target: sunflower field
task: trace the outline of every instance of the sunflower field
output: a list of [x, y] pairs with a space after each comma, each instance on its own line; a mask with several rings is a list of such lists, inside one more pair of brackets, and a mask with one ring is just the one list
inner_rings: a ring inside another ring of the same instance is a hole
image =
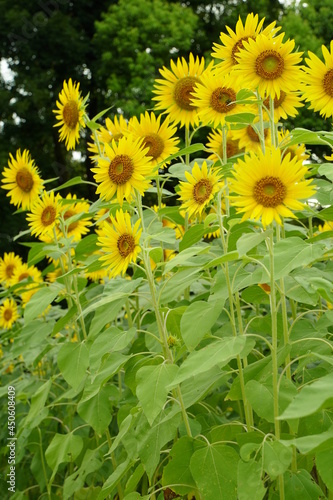
[[[17, 237], [29, 235], [27, 262], [11, 251], [0, 257], [1, 407], [1, 498], [22, 499], [162, 500], [181, 499], [194, 500], [333, 499], [333, 207], [333, 131], [333, 43], [322, 47], [322, 59], [310, 52], [305, 57], [275, 22], [268, 25], [258, 15], [250, 14], [213, 44], [210, 61], [191, 54], [166, 62], [153, 86], [155, 108], [130, 119], [107, 109], [89, 117], [89, 99], [69, 74], [54, 105], [54, 123], [67, 150], [75, 150], [82, 133], [91, 136], [88, 151], [94, 183], [77, 176], [60, 186], [56, 179], [43, 179], [43, 166], [37, 166], [28, 149], [18, 149], [2, 170], [2, 188], [16, 211], [26, 213], [26, 225]], [[296, 116], [303, 105], [327, 119], [328, 130], [286, 129], [284, 120]], [[79, 197], [74, 188], [91, 183], [97, 195], [93, 201]], [[311, 146], [321, 147], [324, 161], [312, 155]]]

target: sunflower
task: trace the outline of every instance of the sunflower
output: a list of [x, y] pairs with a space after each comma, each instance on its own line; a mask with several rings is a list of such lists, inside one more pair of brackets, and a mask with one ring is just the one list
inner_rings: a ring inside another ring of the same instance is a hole
[[83, 236], [89, 232], [89, 227], [91, 223], [90, 219], [86, 217], [78, 218], [75, 220], [67, 222], [70, 218], [75, 216], [79, 217], [79, 216], [84, 214], [88, 214], [90, 206], [89, 203], [83, 200], [77, 200], [75, 195], [68, 194], [65, 199], [61, 199], [62, 207], [61, 212], [61, 216], [64, 222], [64, 226], [67, 237], [73, 237], [73, 241], [79, 241]]
[[136, 262], [137, 256], [140, 251], [139, 241], [142, 230], [139, 227], [141, 222], [140, 218], [132, 228], [130, 215], [120, 209], [116, 213], [116, 217], [111, 216], [112, 225], [105, 223], [103, 227], [103, 236], [98, 236], [98, 245], [100, 245], [104, 253], [99, 259], [105, 263], [110, 274], [110, 277], [114, 277], [120, 274], [124, 275], [130, 263]]
[[[275, 96], [274, 101], [274, 120], [276, 123], [280, 121], [280, 119], [287, 119], [290, 117], [294, 117], [298, 114], [298, 110], [296, 108], [304, 106], [304, 105], [301, 101], [301, 97], [298, 92], [286, 92], [282, 90], [280, 92], [280, 97]], [[270, 101], [269, 97], [266, 97], [263, 102], [264, 106], [267, 108], [268, 112], [270, 108]], [[269, 119], [268, 115], [264, 110], [264, 120], [268, 121]]]
[[203, 125], [210, 125], [215, 128], [225, 123], [225, 116], [235, 114], [244, 111], [245, 106], [240, 105], [235, 102], [237, 93], [240, 89], [239, 86], [235, 86], [235, 82], [230, 79], [229, 75], [222, 76], [220, 72], [214, 71], [214, 68], [209, 68], [201, 75], [201, 83], [197, 83], [193, 93], [192, 103], [197, 107], [199, 119]]
[[321, 61], [314, 53], [308, 51], [309, 58], [304, 59], [307, 65], [305, 68], [305, 73], [302, 79], [302, 87], [301, 87], [305, 101], [311, 103], [309, 108], [319, 112], [325, 118], [331, 117], [333, 114], [333, 39], [330, 43], [330, 52], [323, 44], [322, 49], [323, 56], [325, 62]]
[[195, 126], [199, 124], [197, 113], [197, 109], [191, 101], [192, 93], [197, 83], [200, 83], [201, 76], [204, 70], [205, 62], [204, 58], [194, 57], [192, 53], [189, 54], [189, 63], [183, 58], [178, 58], [176, 63], [172, 60], [170, 61], [171, 71], [165, 67], [159, 70], [163, 78], [155, 80], [155, 85], [153, 91], [157, 95], [151, 99], [157, 101], [155, 108], [159, 110], [165, 110], [169, 115], [170, 120], [176, 124], [180, 123], [183, 126], [189, 127], [190, 125]]
[[187, 182], [180, 182], [180, 189], [179, 194], [181, 202], [182, 200], [181, 210], [187, 212], [189, 217], [196, 216], [200, 216], [205, 206], [206, 208], [216, 193], [221, 189], [222, 185], [220, 176], [216, 172], [212, 171], [208, 172], [207, 161], [203, 161], [201, 169], [197, 162], [195, 162], [191, 174], [189, 172], [185, 172]]
[[119, 203], [122, 207], [123, 199], [131, 201], [133, 195], [137, 190], [142, 196], [145, 190], [149, 187], [150, 183], [149, 177], [153, 175], [153, 164], [147, 156], [148, 148], [144, 147], [142, 143], [142, 139], [133, 139], [130, 135], [120, 139], [118, 142], [112, 141], [111, 145], [105, 144], [105, 150], [107, 158], [103, 157], [98, 160], [98, 166], [91, 169], [95, 173], [94, 178], [99, 185], [96, 191], [101, 197], [107, 201], [112, 199], [116, 195]]
[[333, 231], [333, 222], [331, 221], [325, 221], [323, 225], [318, 225], [318, 231], [321, 232]]
[[80, 129], [85, 127], [84, 119], [85, 107], [79, 88], [80, 84], [73, 83], [71, 77], [68, 82], [64, 81], [62, 90], [59, 94], [59, 101], [56, 102], [58, 109], [53, 111], [56, 115], [58, 122], [53, 126], [57, 127], [61, 127], [59, 131], [60, 136], [58, 141], [65, 141], [67, 150], [74, 149], [77, 142], [79, 142], [79, 133]]
[[17, 306], [16, 302], [12, 299], [11, 299], [6, 298], [0, 308], [0, 327], [7, 329], [7, 330], [11, 329], [16, 320], [20, 317], [17, 310]]
[[[256, 152], [261, 150], [261, 145], [260, 138], [255, 128], [250, 124], [244, 128], [235, 130], [233, 132], [234, 139], [239, 141], [239, 148], [243, 149], [247, 152], [253, 151]], [[271, 141], [271, 133], [269, 128], [265, 128], [264, 133], [265, 145], [270, 145]], [[257, 125], [259, 123], [259, 119], [255, 119], [253, 125]]]
[[280, 149], [267, 148], [265, 153], [259, 151], [257, 155], [252, 153], [244, 157], [244, 161], [239, 159], [234, 168], [234, 178], [230, 183], [230, 188], [234, 195], [230, 196], [231, 204], [235, 206], [238, 213], [244, 213], [242, 221], [250, 218], [256, 220], [262, 219], [264, 228], [274, 220], [281, 225], [281, 217], [296, 217], [291, 210], [302, 210], [305, 205], [298, 200], [309, 198], [314, 192], [314, 187], [309, 185], [312, 179], [304, 180], [304, 176], [307, 172], [307, 167], [302, 165], [302, 161], [298, 161], [296, 157], [291, 160], [289, 152], [282, 160]]
[[[211, 150], [214, 152], [207, 159], [215, 162], [223, 159], [223, 135], [222, 130], [213, 130], [208, 136], [209, 141], [206, 145], [206, 148]], [[226, 142], [226, 149], [227, 159], [244, 152], [244, 149], [239, 147], [239, 139], [235, 138], [233, 130], [229, 130], [227, 135]]]
[[178, 137], [173, 137], [177, 130], [177, 128], [169, 124], [169, 118], [167, 117], [161, 125], [161, 116], [156, 117], [152, 111], [150, 114], [146, 111], [145, 115], [141, 114], [140, 117], [140, 121], [134, 116], [132, 120], [129, 129], [135, 139], [140, 138], [144, 146], [149, 148], [147, 155], [151, 157], [152, 165], [162, 168], [171, 162], [165, 162], [167, 157], [177, 152], [180, 149], [176, 146], [179, 142]]
[[37, 291], [39, 287], [38, 284], [43, 282], [42, 274], [40, 270], [34, 266], [29, 266], [25, 263], [21, 263], [14, 271], [12, 281], [12, 285], [20, 283], [30, 278], [29, 282], [25, 283], [22, 283], [22, 289], [21, 286], [17, 292], [20, 296], [22, 300], [23, 307], [31, 298]]
[[27, 220], [31, 229], [31, 234], [48, 238], [52, 238], [53, 233], [53, 229], [58, 224], [58, 220], [61, 208], [61, 197], [58, 193], [55, 197], [53, 190], [50, 193], [44, 192], [40, 199], [36, 201], [31, 210], [31, 213], [27, 214]]
[[302, 69], [298, 65], [301, 61], [302, 57], [302, 53], [296, 52], [292, 52], [296, 43], [289, 39], [283, 43], [284, 32], [274, 38], [268, 37], [263, 34], [258, 35], [255, 40], [251, 39], [244, 41], [244, 48], [240, 50], [237, 56], [238, 64], [232, 74], [236, 81], [240, 82], [242, 86], [254, 90], [258, 88], [259, 94], [264, 97], [280, 98], [281, 91], [290, 92], [298, 89], [302, 73]]
[[263, 18], [260, 22], [257, 14], [250, 13], [247, 17], [244, 26], [240, 17], [237, 23], [235, 33], [230, 27], [226, 26], [229, 35], [221, 32], [220, 35], [220, 39], [223, 45], [214, 42], [212, 57], [221, 61], [217, 65], [223, 73], [229, 73], [238, 63], [237, 56], [239, 52], [244, 46], [243, 44], [250, 39], [255, 40], [261, 31], [267, 36], [274, 36], [280, 28], [275, 28], [276, 21], [272, 23], [262, 30], [265, 18]]
[[122, 115], [115, 115], [112, 121], [108, 116], [105, 120], [105, 127], [101, 126], [99, 128], [96, 132], [99, 145], [99, 147], [92, 135], [93, 143], [88, 143], [88, 150], [94, 154], [90, 157], [95, 161], [97, 161], [100, 154], [105, 154], [104, 144], [110, 144], [113, 139], [117, 142], [128, 132], [128, 128], [131, 120], [127, 121]]
[[5, 167], [3, 171], [2, 188], [8, 190], [7, 196], [11, 197], [10, 203], [11, 203], [18, 207], [22, 207], [23, 210], [29, 210], [34, 202], [38, 197], [39, 192], [42, 188], [43, 180], [39, 177], [38, 170], [34, 162], [31, 158], [28, 150], [24, 150], [22, 154], [19, 148], [16, 153], [16, 159], [9, 153], [10, 159], [8, 162], [8, 167]]
[[282, 150], [284, 155], [290, 153], [290, 157], [292, 160], [295, 156], [299, 161], [304, 161], [308, 159], [310, 155], [306, 153], [306, 146], [303, 144], [295, 144], [288, 147], [288, 144], [292, 138], [292, 134], [287, 130], [282, 131], [278, 131], [278, 140], [279, 148]]
[[0, 282], [6, 286], [6, 287], [10, 287], [12, 284], [13, 275], [17, 267], [22, 264], [22, 259], [13, 252], [9, 252], [4, 254], [3, 258], [0, 258]]

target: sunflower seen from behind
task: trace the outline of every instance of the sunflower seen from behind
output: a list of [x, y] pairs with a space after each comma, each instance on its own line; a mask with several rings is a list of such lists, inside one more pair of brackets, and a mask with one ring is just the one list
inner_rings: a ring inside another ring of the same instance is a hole
[[295, 91], [299, 89], [302, 72], [301, 66], [299, 64], [302, 60], [302, 53], [298, 52], [294, 52], [295, 41], [289, 39], [283, 43], [284, 33], [273, 38], [262, 34], [258, 35], [255, 40], [251, 39], [244, 41], [242, 49], [238, 52], [236, 57], [238, 62], [232, 75], [243, 88], [247, 88], [253, 90], [257, 89], [261, 97], [280, 98], [281, 91], [288, 92]]
[[264, 227], [268, 226], [274, 220], [281, 226], [282, 222], [281, 217], [296, 218], [292, 210], [304, 210], [304, 204], [299, 200], [307, 200], [315, 191], [314, 186], [311, 185], [312, 179], [305, 180], [304, 176], [308, 170], [295, 156], [292, 160], [289, 153], [282, 158], [280, 149], [267, 147], [265, 153], [260, 151], [256, 154], [252, 152], [244, 157], [244, 160], [238, 160], [234, 167], [233, 178], [230, 182], [230, 204], [236, 207], [237, 213], [243, 213], [242, 222], [248, 219], [261, 220]]
[[10, 298], [6, 298], [0, 307], [0, 327], [9, 330], [13, 327], [13, 325], [17, 320], [19, 317], [18, 310], [16, 302], [12, 299]]
[[98, 160], [98, 165], [92, 169], [98, 187], [96, 191], [103, 200], [110, 201], [115, 195], [121, 207], [124, 199], [130, 202], [137, 191], [142, 195], [150, 185], [150, 179], [153, 175], [155, 170], [150, 157], [146, 156], [149, 149], [142, 144], [142, 138], [135, 139], [130, 135], [121, 138], [118, 142], [112, 141], [111, 145], [105, 144], [105, 151], [106, 157], [100, 157]]
[[280, 28], [275, 27], [276, 23], [275, 21], [263, 29], [265, 18], [259, 20], [258, 14], [249, 13], [243, 25], [243, 23], [240, 16], [236, 24], [235, 31], [233, 31], [230, 27], [226, 26], [228, 34], [221, 32], [220, 35], [220, 40], [223, 44], [214, 43], [212, 57], [216, 59], [218, 68], [225, 74], [234, 69], [238, 63], [237, 55], [244, 46], [244, 42], [246, 42], [250, 39], [255, 40], [260, 33], [263, 33], [268, 36], [273, 36]]
[[39, 193], [42, 189], [43, 182], [39, 175], [37, 167], [28, 150], [24, 150], [22, 154], [20, 149], [16, 151], [16, 158], [9, 154], [8, 166], [3, 169], [2, 188], [9, 191], [6, 196], [10, 196], [10, 203], [24, 210], [29, 210], [34, 202], [38, 197]]
[[309, 50], [308, 53], [309, 57], [305, 59], [306, 64], [305, 68], [305, 73], [302, 78], [302, 91], [304, 100], [310, 103], [309, 109], [317, 111], [325, 118], [333, 117], [333, 39], [330, 43], [330, 51], [323, 44], [322, 49], [322, 53], [324, 58], [324, 62]]
[[191, 173], [186, 171], [185, 174], [187, 181], [180, 181], [180, 189], [178, 193], [182, 204], [181, 205], [180, 210], [188, 214], [189, 218], [196, 216], [201, 216], [202, 212], [210, 203], [213, 199], [215, 195], [222, 187], [221, 178], [217, 172], [212, 170], [208, 170], [207, 162], [203, 161], [201, 168], [197, 162], [195, 162]]
[[177, 131], [176, 126], [170, 124], [168, 116], [161, 124], [161, 116], [156, 117], [156, 116], [153, 112], [149, 113], [146, 110], [145, 114], [140, 114], [140, 121], [135, 117], [132, 118], [129, 128], [130, 132], [135, 139], [142, 139], [143, 146], [148, 148], [147, 156], [151, 157], [152, 166], [166, 167], [169, 162], [165, 162], [167, 157], [176, 153], [180, 149], [176, 146], [179, 142], [179, 138], [174, 136]]
[[59, 216], [61, 209], [61, 197], [59, 194], [55, 195], [53, 191], [49, 192], [44, 192], [38, 201], [36, 201], [32, 208], [30, 213], [27, 214], [27, 219], [31, 234], [45, 238], [53, 238], [53, 230], [58, 223]]
[[59, 132], [59, 142], [65, 141], [66, 149], [70, 150], [74, 149], [79, 140], [80, 129], [85, 127], [84, 117], [85, 111], [85, 105], [79, 89], [81, 83], [72, 82], [71, 77], [68, 82], [64, 81], [63, 88], [59, 94], [59, 99], [56, 103], [58, 109], [52, 111], [56, 116], [58, 122], [53, 126], [60, 127]]
[[139, 253], [141, 249], [139, 243], [142, 230], [140, 227], [141, 222], [140, 218], [132, 227], [130, 214], [119, 209], [116, 213], [115, 217], [111, 215], [111, 225], [107, 221], [99, 232], [98, 241], [98, 245], [102, 248], [103, 255], [99, 258], [107, 268], [108, 273], [110, 277], [115, 277], [121, 274], [124, 275], [129, 265], [136, 262]]
[[172, 59], [170, 62], [171, 70], [165, 67], [159, 70], [164, 79], [156, 79], [153, 91], [156, 95], [151, 99], [157, 101], [154, 109], [161, 110], [165, 110], [168, 114], [171, 122], [178, 124], [182, 127], [193, 127], [199, 124], [197, 111], [196, 107], [191, 100], [195, 85], [201, 81], [201, 76], [205, 68], [205, 62], [204, 58], [195, 57], [190, 53], [188, 63], [184, 57], [178, 58], [176, 64]]

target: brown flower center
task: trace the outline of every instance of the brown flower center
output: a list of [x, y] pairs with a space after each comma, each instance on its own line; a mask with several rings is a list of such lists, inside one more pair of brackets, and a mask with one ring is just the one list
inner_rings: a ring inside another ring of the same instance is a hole
[[190, 76], [179, 79], [175, 85], [173, 97], [176, 103], [180, 108], [185, 110], [192, 111], [198, 108], [192, 104], [191, 99], [193, 98], [192, 93], [194, 89], [196, 83], [201, 82], [198, 78]]
[[52, 206], [47, 206], [49, 207], [45, 207], [42, 213], [41, 218], [41, 222], [44, 227], [51, 225], [56, 219], [57, 214], [56, 209]]
[[264, 79], [268, 80], [272, 80], [277, 78], [281, 76], [283, 72], [284, 68], [284, 62], [283, 58], [277, 51], [273, 50], [264, 50], [257, 58], [255, 64], [255, 68], [257, 75]]
[[70, 101], [65, 104], [65, 105], [62, 112], [63, 116], [63, 119], [66, 125], [69, 129], [75, 129], [78, 123], [79, 119], [79, 110], [78, 105], [76, 101]]
[[134, 167], [132, 159], [128, 155], [119, 154], [121, 155], [116, 155], [114, 159], [110, 163], [108, 171], [109, 178], [114, 184], [121, 185], [125, 184], [126, 182], [130, 180], [134, 171]]
[[227, 158], [229, 158], [239, 153], [240, 151], [238, 146], [238, 142], [237, 140], [227, 139], [226, 151], [227, 153]]
[[236, 105], [235, 101], [236, 99], [236, 93], [232, 89], [224, 87], [219, 87], [213, 91], [211, 96], [210, 103], [211, 107], [215, 110], [221, 113], [227, 113], [234, 109]]
[[201, 204], [208, 200], [212, 192], [213, 188], [212, 184], [211, 183], [208, 179], [202, 179], [196, 183], [193, 188], [193, 197], [196, 203]]
[[14, 272], [15, 268], [16, 267], [12, 264], [8, 264], [6, 267], [5, 271], [7, 278], [11, 278]]
[[[248, 125], [246, 129], [248, 137], [249, 137], [251, 141], [259, 143], [260, 142], [260, 138], [258, 134], [251, 125]], [[268, 134], [268, 129], [264, 129], [264, 136], [266, 140], [266, 138]]]
[[[65, 221], [71, 217], [77, 214], [76, 213], [74, 210], [70, 209], [63, 214], [63, 217]], [[76, 221], [69, 224], [68, 228], [68, 232], [75, 230], [78, 225], [78, 221]]]
[[[281, 89], [280, 93], [280, 97], [278, 99], [277, 96], [274, 98], [274, 109], [276, 109], [280, 106], [281, 106], [285, 99], [287, 94], [283, 91]], [[263, 102], [266, 107], [269, 108], [270, 104], [270, 100], [268, 96]]]
[[239, 39], [233, 47], [231, 53], [231, 57], [233, 64], [238, 64], [237, 55], [237, 54], [240, 50], [244, 48], [243, 42], [246, 41], [248, 41], [249, 38], [254, 39], [256, 38], [251, 36], [250, 37], [246, 36]]
[[21, 274], [20, 274], [18, 278], [18, 280], [19, 282], [23, 280], [28, 278], [29, 276], [30, 275], [26, 272], [25, 272]]
[[153, 159], [157, 159], [162, 153], [164, 149], [164, 142], [161, 137], [157, 134], [156, 133], [152, 133], [149, 135], [145, 136], [143, 140], [143, 144], [144, 146], [149, 148], [149, 150], [147, 154], [147, 156], [151, 156]]
[[5, 309], [4, 314], [4, 318], [6, 321], [10, 321], [12, 318], [13, 314], [11, 309]]
[[323, 87], [327, 95], [328, 95], [331, 97], [333, 97], [333, 69], [331, 69], [325, 73], [323, 80]]
[[129, 234], [123, 234], [118, 238], [117, 242], [117, 246], [120, 254], [123, 258], [125, 258], [132, 253], [135, 249], [135, 240], [133, 236]]
[[29, 193], [33, 187], [34, 183], [33, 178], [31, 174], [28, 170], [28, 169], [24, 167], [18, 171], [16, 175], [16, 182], [19, 188], [23, 191], [27, 193]]
[[253, 195], [257, 203], [262, 205], [267, 208], [273, 208], [278, 206], [282, 204], [285, 197], [287, 191], [285, 186], [279, 178], [271, 176], [267, 176], [257, 181], [254, 187]]

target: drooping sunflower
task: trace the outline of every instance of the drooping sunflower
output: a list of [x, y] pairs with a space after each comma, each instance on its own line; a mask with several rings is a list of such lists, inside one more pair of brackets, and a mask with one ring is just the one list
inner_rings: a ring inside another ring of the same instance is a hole
[[167, 163], [171, 162], [165, 162], [167, 157], [177, 152], [180, 149], [176, 146], [179, 142], [178, 137], [173, 137], [177, 130], [176, 126], [170, 125], [168, 116], [161, 124], [161, 116], [156, 117], [152, 111], [150, 114], [146, 111], [144, 115], [140, 114], [140, 121], [134, 116], [128, 129], [135, 139], [142, 139], [143, 146], [149, 148], [147, 155], [151, 157], [152, 166], [166, 167]]
[[[68, 237], [73, 237], [73, 241], [79, 241], [82, 237], [89, 232], [89, 227], [91, 224], [90, 218], [85, 216], [79, 219], [80, 215], [87, 215], [89, 211], [90, 206], [88, 202], [84, 200], [77, 200], [76, 194], [68, 194], [65, 199], [60, 200], [62, 204], [61, 215], [62, 220], [63, 218], [65, 232]], [[76, 220], [68, 221], [71, 217], [75, 217]], [[62, 234], [63, 234], [61, 228], [59, 228]]]
[[301, 66], [298, 66], [302, 59], [302, 53], [293, 51], [295, 44], [294, 40], [288, 40], [283, 42], [284, 33], [272, 38], [262, 34], [258, 35], [255, 40], [250, 38], [243, 43], [244, 48], [239, 51], [236, 56], [238, 63], [231, 75], [244, 87], [254, 90], [258, 88], [259, 93], [261, 97], [265, 97], [280, 98], [281, 91], [288, 92], [295, 91], [299, 89], [302, 72]]
[[309, 58], [304, 59], [307, 65], [305, 67], [305, 73], [302, 79], [302, 87], [301, 87], [305, 101], [312, 103], [308, 108], [320, 113], [325, 119], [333, 115], [333, 39], [330, 43], [330, 52], [323, 44], [322, 50], [324, 62], [318, 58], [315, 54], [310, 51], [308, 51]]
[[[274, 101], [274, 120], [276, 123], [280, 121], [280, 119], [288, 119], [288, 117], [295, 117], [298, 113], [297, 108], [305, 105], [301, 102], [301, 97], [298, 92], [286, 92], [282, 90], [280, 92], [280, 97], [275, 96]], [[264, 99], [264, 104], [268, 111], [270, 110], [270, 101], [269, 97]], [[264, 120], [269, 120], [268, 115], [264, 110]]]
[[176, 63], [172, 60], [170, 61], [171, 71], [165, 67], [159, 70], [164, 79], [156, 79], [153, 91], [156, 95], [152, 99], [158, 102], [154, 107], [158, 110], [166, 110], [171, 121], [182, 126], [197, 126], [199, 122], [197, 114], [197, 109], [191, 101], [192, 95], [195, 85], [199, 82], [205, 66], [205, 62], [204, 58], [194, 57], [192, 53], [189, 54], [189, 63], [183, 58], [178, 58]]
[[[243, 149], [247, 152], [253, 151], [256, 152], [261, 150], [261, 145], [260, 138], [255, 128], [250, 124], [244, 128], [235, 130], [233, 132], [234, 139], [239, 141], [239, 148]], [[264, 132], [265, 146], [270, 145], [271, 141], [271, 133], [269, 128], [264, 128]], [[260, 119], [255, 119], [253, 123], [254, 126], [258, 125]]]
[[299, 160], [304, 162], [306, 160], [311, 156], [306, 153], [306, 146], [303, 144], [294, 144], [290, 146], [288, 145], [292, 138], [292, 134], [287, 130], [278, 130], [278, 144], [284, 155], [290, 153], [290, 157], [292, 160], [295, 156]]
[[97, 161], [100, 154], [105, 154], [104, 144], [110, 144], [112, 140], [117, 142], [128, 132], [128, 128], [131, 121], [131, 118], [128, 122], [123, 115], [115, 115], [112, 121], [108, 116], [105, 120], [105, 127], [101, 126], [96, 132], [99, 145], [99, 147], [92, 135], [93, 143], [88, 143], [88, 150], [94, 154], [90, 157], [95, 161]]
[[0, 308], [0, 327], [7, 329], [7, 330], [11, 329], [16, 320], [20, 317], [19, 316], [16, 302], [12, 299], [6, 298]]
[[252, 152], [234, 165], [234, 179], [230, 181], [230, 189], [233, 194], [229, 197], [231, 204], [235, 206], [238, 213], [243, 213], [242, 221], [248, 219], [261, 220], [264, 228], [274, 220], [279, 224], [282, 224], [281, 217], [296, 217], [291, 210], [303, 210], [304, 204], [299, 200], [304, 200], [310, 197], [314, 192], [314, 186], [310, 185], [311, 179], [303, 180], [308, 168], [295, 158], [291, 159], [288, 153], [282, 160], [280, 148], [266, 148], [265, 154], [260, 151], [256, 154]]
[[4, 252], [4, 256], [0, 260], [0, 282], [5, 285], [3, 286], [10, 287], [12, 284], [13, 275], [16, 268], [22, 264], [22, 259], [13, 252], [5, 253]]
[[121, 138], [118, 142], [112, 141], [111, 145], [105, 144], [106, 159], [104, 156], [98, 160], [98, 166], [91, 169], [95, 173], [94, 178], [99, 185], [96, 191], [101, 197], [107, 201], [112, 199], [116, 194], [119, 204], [122, 206], [124, 198], [130, 202], [136, 191], [143, 195], [145, 190], [149, 187], [150, 183], [149, 177], [153, 176], [154, 167], [147, 154], [149, 149], [142, 144], [142, 139], [134, 139], [130, 135]]
[[222, 185], [221, 178], [218, 173], [212, 170], [208, 171], [208, 167], [205, 160], [202, 164], [201, 169], [197, 162], [195, 162], [191, 174], [189, 172], [185, 172], [187, 182], [183, 181], [180, 182], [180, 188], [179, 195], [181, 202], [182, 200], [181, 210], [188, 213], [189, 218], [196, 216], [200, 216], [203, 210], [211, 201], [216, 193], [221, 189]]
[[262, 30], [265, 18], [259, 21], [258, 14], [249, 13], [247, 17], [244, 26], [240, 17], [236, 24], [235, 33], [230, 27], [226, 26], [229, 35], [221, 32], [220, 35], [220, 39], [223, 45], [214, 42], [212, 57], [217, 59], [219, 61], [217, 65], [223, 73], [229, 73], [238, 63], [237, 56], [239, 52], [244, 46], [243, 44], [250, 39], [255, 40], [256, 38], [261, 32], [267, 36], [274, 36], [280, 28], [275, 28], [276, 21], [270, 24]]
[[44, 192], [40, 199], [34, 203], [30, 213], [27, 214], [27, 220], [31, 230], [31, 234], [33, 235], [52, 238], [53, 232], [53, 228], [57, 225], [61, 207], [61, 197], [58, 193], [55, 197], [53, 190], [50, 193]]
[[65, 141], [66, 149], [70, 150], [74, 149], [79, 140], [79, 135], [80, 129], [85, 127], [84, 117], [85, 109], [84, 101], [79, 90], [80, 83], [72, 82], [71, 77], [68, 82], [64, 81], [63, 88], [59, 94], [59, 99], [56, 103], [58, 109], [52, 111], [56, 114], [58, 122], [53, 126], [60, 127], [59, 132], [60, 136], [59, 141]]
[[209, 68], [201, 75], [201, 82], [196, 84], [191, 101], [197, 107], [199, 119], [202, 125], [210, 125], [215, 128], [225, 123], [225, 117], [233, 114], [240, 113], [245, 111], [245, 106], [235, 102], [237, 93], [240, 89], [238, 85], [235, 85], [235, 81], [231, 80], [229, 75], [222, 76], [221, 72], [217, 72], [215, 68]]
[[141, 249], [139, 243], [142, 230], [140, 227], [141, 220], [139, 219], [132, 228], [130, 214], [119, 209], [116, 213], [115, 217], [111, 216], [112, 224], [105, 223], [102, 231], [104, 234], [98, 237], [98, 243], [102, 248], [104, 254], [99, 258], [107, 267], [110, 277], [114, 277], [120, 274], [124, 275], [130, 263], [135, 262]]
[[[223, 158], [223, 135], [222, 130], [214, 130], [208, 135], [207, 139], [209, 139], [208, 143], [206, 144], [206, 148], [211, 150], [214, 152], [207, 158], [215, 162]], [[235, 138], [234, 131], [229, 129], [227, 136], [226, 143], [226, 154], [228, 159], [236, 155], [244, 152], [244, 149], [239, 147], [239, 139]]]
[[11, 203], [18, 207], [22, 207], [23, 210], [29, 210], [36, 199], [42, 187], [43, 182], [38, 173], [38, 170], [28, 150], [24, 150], [22, 154], [20, 149], [16, 151], [16, 159], [9, 153], [10, 159], [8, 162], [8, 167], [5, 167], [3, 171], [2, 188], [8, 190], [7, 196], [10, 196], [10, 203]]

